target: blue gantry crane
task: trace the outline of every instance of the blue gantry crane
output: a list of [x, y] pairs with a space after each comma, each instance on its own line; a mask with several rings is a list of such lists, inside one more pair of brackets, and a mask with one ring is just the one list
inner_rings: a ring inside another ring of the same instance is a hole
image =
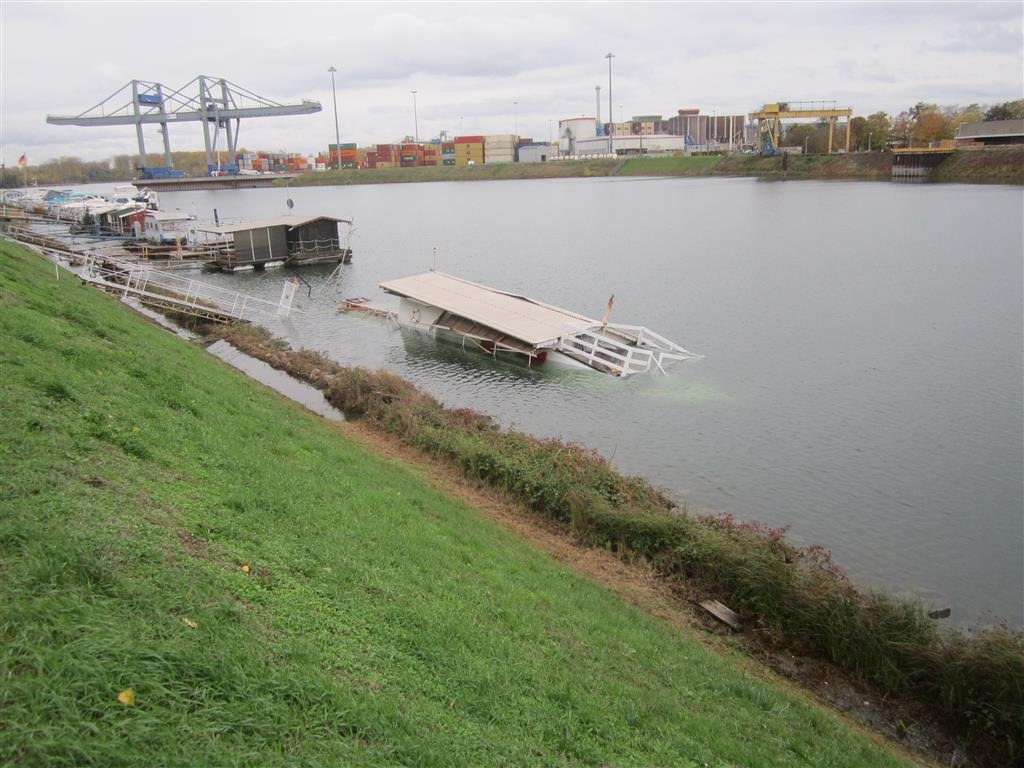
[[[142, 178], [165, 178], [184, 175], [173, 169], [168, 128], [170, 123], [202, 122], [207, 165], [210, 172], [223, 167], [215, 161], [220, 130], [224, 130], [230, 171], [236, 151], [241, 120], [245, 118], [285, 116], [317, 113], [321, 110], [320, 102], [304, 99], [299, 104], [283, 104], [258, 95], [223, 78], [200, 75], [181, 88], [171, 90], [161, 83], [133, 80], [94, 106], [77, 115], [47, 115], [47, 124], [93, 127], [117, 125], [135, 125], [141, 165], [139, 169]], [[146, 167], [146, 152], [143, 125], [158, 124], [163, 140], [164, 166]]]

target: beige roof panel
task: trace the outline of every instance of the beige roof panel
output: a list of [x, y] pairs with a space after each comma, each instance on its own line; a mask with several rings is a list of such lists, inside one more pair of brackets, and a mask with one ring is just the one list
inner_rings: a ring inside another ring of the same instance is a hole
[[282, 226], [294, 228], [320, 219], [350, 224], [350, 220], [321, 215], [312, 216], [284, 215], [276, 218], [211, 227], [207, 226], [199, 227], [200, 231], [218, 234], [232, 234], [236, 232]]
[[537, 346], [553, 341], [566, 334], [600, 326], [600, 322], [575, 313], [439, 272], [429, 272], [381, 283], [380, 287], [387, 292], [441, 308], [451, 313], [491, 328], [532, 345]]

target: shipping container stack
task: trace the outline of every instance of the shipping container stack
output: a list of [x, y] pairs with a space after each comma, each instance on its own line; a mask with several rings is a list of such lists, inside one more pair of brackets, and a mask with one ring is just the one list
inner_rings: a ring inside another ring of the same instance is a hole
[[345, 143], [341, 144], [329, 144], [329, 161], [332, 168], [339, 167], [343, 169], [354, 169], [359, 167], [358, 151], [355, 143]]
[[239, 170], [251, 171], [256, 170], [253, 164], [257, 157], [256, 153], [250, 152], [238, 152], [235, 157], [235, 162]]
[[410, 143], [406, 144], [402, 144], [400, 148], [400, 167], [418, 167], [423, 165], [423, 146], [415, 143]]
[[362, 165], [363, 168], [369, 169], [373, 169], [377, 168], [378, 154], [376, 150], [370, 150], [365, 153]]
[[456, 165], [455, 154], [455, 142], [443, 142], [441, 145], [441, 164], [445, 166], [452, 166]]
[[484, 137], [484, 143], [485, 161], [488, 164], [503, 163], [510, 163], [515, 161], [515, 136], [511, 135], [490, 135]]
[[292, 173], [301, 173], [308, 169], [308, 162], [307, 158], [301, 155], [291, 154], [284, 157], [284, 162], [287, 172]]
[[436, 166], [440, 165], [441, 156], [440, 155], [440, 145], [433, 143], [427, 143], [423, 145], [423, 160], [422, 164], [426, 166]]
[[455, 164], [459, 166], [465, 166], [471, 164], [483, 164], [485, 159], [484, 148], [484, 136], [460, 136], [455, 138], [454, 143], [454, 150]]
[[377, 159], [376, 168], [391, 168], [398, 167], [400, 156], [400, 148], [398, 145], [384, 144], [378, 144], [376, 151]]

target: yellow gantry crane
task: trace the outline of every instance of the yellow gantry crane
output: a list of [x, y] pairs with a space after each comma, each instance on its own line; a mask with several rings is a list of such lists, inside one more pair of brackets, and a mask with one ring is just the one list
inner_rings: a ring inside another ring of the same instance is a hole
[[761, 111], [748, 114], [751, 121], [758, 120], [759, 137], [770, 137], [773, 147], [778, 148], [781, 135], [781, 121], [805, 118], [825, 118], [828, 122], [828, 152], [832, 153], [834, 128], [837, 118], [845, 117], [847, 127], [845, 145], [845, 151], [849, 151], [850, 139], [849, 123], [852, 116], [852, 108], [837, 108], [835, 102], [779, 102], [764, 105]]

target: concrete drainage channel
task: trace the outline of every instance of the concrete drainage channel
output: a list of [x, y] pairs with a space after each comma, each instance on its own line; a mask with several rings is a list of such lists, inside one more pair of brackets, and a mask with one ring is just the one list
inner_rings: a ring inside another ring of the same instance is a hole
[[[207, 351], [252, 379], [268, 387], [301, 405], [316, 414], [333, 421], [344, 421], [344, 415], [328, 402], [320, 391], [310, 385], [300, 381], [262, 361], [256, 359], [242, 352], [225, 340], [221, 339], [205, 347]], [[122, 301], [136, 311], [185, 340], [194, 341], [201, 337], [181, 327], [160, 313], [156, 312], [137, 301], [129, 299]]]
[[[242, 352], [225, 340], [221, 339], [205, 347], [207, 351], [252, 379], [268, 387], [303, 406], [318, 415], [333, 421], [344, 421], [344, 415], [328, 402], [320, 391], [310, 385], [300, 381], [262, 361], [256, 359]], [[134, 300], [123, 301], [141, 314], [185, 340], [193, 341], [199, 339], [197, 335], [179, 326], [171, 320]]]
[[302, 405], [309, 410], [332, 421], [343, 421], [344, 417], [342, 413], [327, 402], [321, 392], [313, 387], [296, 379], [264, 362], [251, 357], [240, 351], [225, 340], [219, 340], [205, 348], [209, 352], [251, 378]]

